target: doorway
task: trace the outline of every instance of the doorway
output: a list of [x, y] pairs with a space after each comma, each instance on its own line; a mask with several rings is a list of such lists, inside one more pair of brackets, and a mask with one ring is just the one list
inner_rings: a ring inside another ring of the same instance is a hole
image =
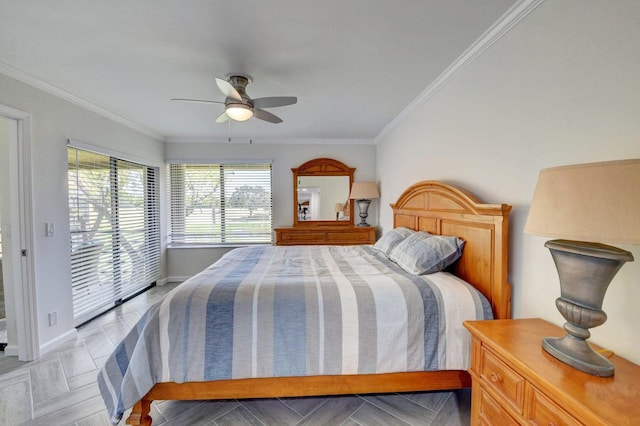
[[31, 200], [30, 142], [29, 138], [30, 116], [20, 111], [0, 105], [0, 263], [1, 302], [0, 321], [0, 335], [3, 339], [6, 332], [2, 356], [17, 356], [20, 361], [27, 361], [35, 359], [39, 353], [37, 342], [37, 332], [35, 328], [35, 290], [33, 286], [33, 267], [30, 254], [32, 246], [32, 228], [28, 219], [32, 217]]
[[[4, 278], [3, 253], [2, 233], [4, 220], [10, 216], [3, 211], [10, 205], [8, 192], [9, 172], [9, 146], [14, 140], [17, 134], [17, 122], [0, 115], [0, 351], [4, 352], [5, 349], [8, 344], [7, 329], [6, 296], [5, 298], [5, 281], [10, 282]], [[10, 273], [8, 269], [7, 275]]]
[[[2, 261], [2, 238], [1, 219], [0, 215], [0, 351], [4, 352], [5, 346], [6, 348], [8, 342], [7, 338], [6, 315], [5, 305], [4, 286], [3, 272]], [[1, 216], [1, 210], [0, 213]]]

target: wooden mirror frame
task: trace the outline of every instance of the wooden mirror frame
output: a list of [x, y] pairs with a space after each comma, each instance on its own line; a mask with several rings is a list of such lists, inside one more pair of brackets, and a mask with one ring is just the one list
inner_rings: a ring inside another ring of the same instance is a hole
[[354, 178], [355, 168], [352, 168], [337, 160], [326, 158], [317, 158], [306, 162], [296, 168], [292, 168], [293, 176], [293, 216], [294, 220], [293, 227], [343, 226], [348, 227], [353, 226], [353, 220], [354, 204], [353, 200], [349, 199], [349, 212], [350, 216], [348, 221], [331, 220], [303, 221], [298, 221], [298, 178], [302, 176], [349, 176], [349, 191], [352, 186]]

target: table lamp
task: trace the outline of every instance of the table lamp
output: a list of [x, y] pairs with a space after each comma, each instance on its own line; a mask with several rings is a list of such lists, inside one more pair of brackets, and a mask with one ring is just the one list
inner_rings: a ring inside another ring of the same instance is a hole
[[360, 213], [359, 214], [361, 221], [356, 225], [359, 227], [365, 227], [370, 226], [366, 221], [368, 214], [368, 209], [372, 199], [379, 198], [380, 194], [377, 186], [375, 182], [354, 182], [352, 185], [349, 199], [354, 199], [358, 205]]
[[640, 159], [632, 159], [555, 167], [541, 170], [531, 205], [524, 233], [546, 236], [559, 239], [547, 241], [545, 245], [550, 251], [559, 275], [561, 295], [556, 301], [556, 306], [566, 321], [564, 328], [567, 334], [560, 338], [544, 337], [542, 345], [547, 352], [561, 361], [577, 369], [596, 376], [609, 377], [614, 374], [614, 366], [606, 358], [592, 350], [586, 341], [590, 336], [589, 329], [603, 324], [608, 317], [601, 308], [606, 291], [612, 279], [625, 262], [634, 260], [630, 252], [602, 243], [621, 243], [640, 244]]

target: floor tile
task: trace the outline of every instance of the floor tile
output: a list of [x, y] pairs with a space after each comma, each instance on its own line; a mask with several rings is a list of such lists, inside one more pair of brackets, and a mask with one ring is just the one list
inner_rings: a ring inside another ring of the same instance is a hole
[[[45, 417], [62, 410], [72, 410], [73, 407], [81, 404], [88, 400], [100, 395], [97, 383], [95, 382], [61, 394], [51, 396], [44, 401], [34, 403], [35, 412], [34, 414], [34, 418]], [[101, 398], [100, 400], [100, 407], [101, 409], [104, 405]], [[97, 410], [89, 414], [100, 411]]]
[[409, 399], [399, 394], [393, 395], [385, 395], [381, 396], [373, 395], [364, 396], [363, 399], [369, 403], [381, 409], [406, 422], [411, 423], [415, 419], [424, 419], [425, 424], [429, 424], [435, 417], [437, 412], [415, 403]]
[[361, 398], [352, 395], [350, 396], [340, 396], [328, 397], [325, 403], [320, 406], [306, 417], [300, 424], [303, 425], [336, 425], [345, 421], [365, 403]]
[[260, 399], [258, 400], [248, 400], [242, 401], [242, 405], [250, 411], [260, 421], [267, 425], [291, 425], [296, 423], [301, 420], [301, 417], [290, 408], [277, 399]]
[[[351, 417], [354, 420], [360, 424], [375, 426], [411, 426], [411, 424], [407, 423], [402, 420], [371, 404], [367, 403], [361, 406]], [[426, 421], [420, 424], [428, 424]]]
[[452, 392], [450, 396], [446, 401], [431, 424], [433, 426], [464, 426], [469, 424], [470, 417], [471, 389], [463, 389]]
[[[202, 401], [197, 403], [189, 409], [184, 411], [179, 412], [176, 416], [168, 417], [164, 424], [168, 426], [173, 425], [203, 426], [212, 423], [214, 419], [224, 415], [238, 405], [237, 403], [232, 406], [220, 401]], [[153, 424], [156, 424], [155, 419]]]
[[33, 400], [36, 407], [41, 403], [62, 394], [64, 394], [69, 391], [63, 369], [57, 353], [56, 356], [50, 359], [46, 362], [36, 363], [29, 369], [31, 373]]
[[84, 345], [80, 345], [72, 349], [60, 352], [60, 358], [64, 372], [66, 377], [69, 378], [97, 369], [93, 359]]
[[7, 374], [3, 375], [0, 381], [0, 425], [17, 425], [32, 419], [33, 407], [29, 372], [20, 372], [17, 374]]
[[99, 413], [104, 409], [104, 404], [102, 399], [99, 395], [77, 403], [66, 405], [61, 409], [43, 416], [37, 417], [33, 420], [25, 423], [20, 426], [49, 426], [54, 425], [58, 426], [76, 424], [74, 423], [80, 419], [84, 419]]
[[302, 417], [306, 417], [310, 413], [317, 409], [320, 406], [325, 403], [327, 397], [299, 397], [297, 398], [280, 398], [281, 403], [282, 402]]
[[264, 426], [264, 424], [251, 414], [251, 412], [242, 406], [240, 405], [223, 416], [215, 420], [214, 423], [217, 426]]
[[96, 330], [91, 334], [83, 338], [83, 340], [89, 353], [93, 359], [107, 357], [115, 350], [116, 346], [108, 337], [102, 328], [98, 329], [100, 330]]

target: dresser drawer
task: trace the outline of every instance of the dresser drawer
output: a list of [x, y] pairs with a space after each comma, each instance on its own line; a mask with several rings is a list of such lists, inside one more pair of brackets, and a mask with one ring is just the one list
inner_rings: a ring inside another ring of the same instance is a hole
[[332, 232], [327, 232], [326, 237], [327, 242], [331, 244], [334, 243], [348, 242], [352, 244], [359, 242], [363, 244], [368, 244], [370, 240], [370, 236], [369, 233], [362, 232], [334, 231]]
[[481, 379], [484, 383], [498, 394], [514, 408], [518, 413], [523, 414], [525, 379], [520, 375], [508, 366], [495, 355], [484, 347], [481, 351], [480, 375]]
[[583, 424], [575, 419], [562, 408], [546, 396], [533, 386], [529, 385], [527, 392], [527, 413], [526, 418], [531, 424], [555, 426], [579, 426]]
[[519, 423], [511, 417], [490, 394], [480, 387], [477, 389], [480, 393], [479, 404], [479, 424], [491, 426], [517, 425]]
[[350, 245], [375, 244], [375, 227], [337, 226], [304, 226], [300, 227], [275, 228], [275, 245]]
[[284, 232], [280, 235], [283, 242], [295, 243], [299, 243], [301, 244], [306, 243], [317, 244], [320, 242], [324, 242], [326, 236], [324, 232], [306, 232], [302, 233], [288, 232]]

